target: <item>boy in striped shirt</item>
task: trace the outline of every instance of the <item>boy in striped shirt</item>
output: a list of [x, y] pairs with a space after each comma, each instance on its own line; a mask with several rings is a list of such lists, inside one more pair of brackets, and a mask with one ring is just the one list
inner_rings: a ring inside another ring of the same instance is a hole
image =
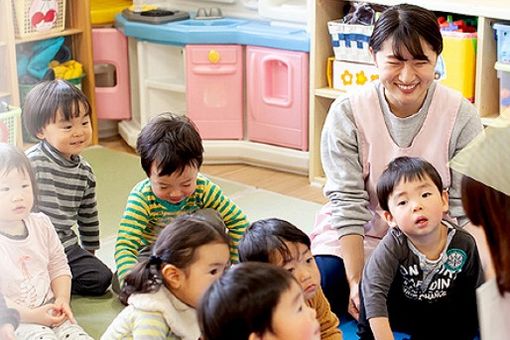
[[[92, 168], [86, 160], [80, 156], [81, 151], [90, 144], [92, 132], [90, 104], [84, 94], [72, 84], [62, 79], [39, 83], [27, 95], [24, 106], [23, 113], [25, 128], [41, 141], [26, 151], [28, 157], [35, 172], [38, 191], [36, 208], [50, 218], [64, 247], [72, 275], [72, 285], [71, 292], [75, 294], [96, 296], [104, 294], [110, 285], [112, 278], [112, 271], [93, 254], [99, 247], [99, 224], [95, 189], [96, 181]], [[79, 236], [73, 230], [78, 230]]]
[[208, 218], [221, 218], [225, 224], [230, 240], [230, 254], [232, 263], [238, 262], [237, 246], [244, 233], [248, 223], [246, 216], [222, 191], [220, 187], [198, 172], [203, 160], [203, 149], [201, 137], [193, 123], [186, 117], [168, 113], [164, 113], [151, 119], [141, 132], [137, 140], [137, 151], [141, 158], [141, 164], [148, 177], [135, 185], [128, 197], [126, 208], [120, 223], [115, 249], [115, 258], [119, 283], [141, 257], [150, 256], [150, 248], [160, 232], [171, 220], [180, 215], [198, 212]]

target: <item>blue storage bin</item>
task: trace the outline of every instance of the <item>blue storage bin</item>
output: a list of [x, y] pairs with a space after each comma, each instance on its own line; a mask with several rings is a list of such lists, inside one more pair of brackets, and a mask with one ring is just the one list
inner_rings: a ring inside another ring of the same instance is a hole
[[506, 63], [510, 64], [510, 24], [497, 23], [492, 26], [496, 30], [497, 46], [497, 58], [498, 62], [502, 63]]

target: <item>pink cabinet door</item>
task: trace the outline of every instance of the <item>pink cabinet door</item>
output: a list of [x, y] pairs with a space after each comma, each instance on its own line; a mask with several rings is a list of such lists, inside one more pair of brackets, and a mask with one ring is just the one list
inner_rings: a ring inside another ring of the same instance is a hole
[[247, 94], [247, 136], [249, 140], [304, 150], [308, 149], [308, 53], [248, 46], [246, 50]]
[[186, 51], [187, 103], [189, 116], [196, 124], [203, 139], [243, 139], [243, 51], [240, 45], [186, 45]]

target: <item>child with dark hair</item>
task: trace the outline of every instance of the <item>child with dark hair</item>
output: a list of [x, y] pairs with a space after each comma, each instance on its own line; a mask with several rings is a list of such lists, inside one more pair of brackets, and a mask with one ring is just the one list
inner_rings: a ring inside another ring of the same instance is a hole
[[0, 339], [7, 340], [15, 340], [15, 329], [18, 327], [20, 318], [19, 313], [17, 310], [7, 307], [5, 300], [2, 294], [0, 292]]
[[220, 277], [229, 263], [229, 239], [226, 233], [224, 224], [220, 221], [213, 222], [201, 216], [193, 215], [184, 215], [175, 219], [161, 231], [152, 249], [151, 256], [134, 267], [126, 277], [124, 286], [120, 294], [120, 301], [128, 306], [116, 317], [101, 338], [107, 340], [133, 338], [170, 339], [197, 340], [200, 335], [195, 309], [207, 288]]
[[300, 286], [289, 272], [270, 264], [264, 263], [250, 262], [237, 265], [230, 269], [205, 292], [198, 309], [198, 319], [202, 335], [202, 340], [291, 340], [321, 340], [318, 322], [315, 317], [315, 311], [306, 304], [303, 292]]
[[15, 332], [17, 339], [81, 339], [86, 340], [92, 338], [76, 323], [70, 306], [71, 284], [71, 273], [63, 247], [49, 218], [42, 213], [32, 213], [36, 187], [36, 183], [30, 162], [24, 153], [11, 145], [0, 143], [0, 254], [2, 273], [0, 281], [0, 290], [4, 295], [8, 307], [16, 309], [19, 313], [20, 323]]
[[168, 113], [164, 113], [152, 118], [143, 128], [137, 140], [137, 150], [141, 158], [141, 164], [148, 178], [135, 185], [128, 198], [124, 214], [121, 220], [115, 250], [115, 259], [120, 282], [136, 263], [148, 254], [151, 246], [162, 229], [178, 215], [193, 213], [200, 210], [214, 210], [207, 214], [213, 219], [219, 218], [224, 221], [230, 238], [230, 254], [233, 263], [238, 261], [237, 245], [248, 224], [246, 216], [222, 191], [220, 187], [198, 172], [203, 160], [202, 140], [194, 124], [187, 117]]
[[[72, 84], [61, 79], [39, 83], [27, 95], [23, 109], [24, 123], [28, 131], [41, 141], [26, 151], [34, 169], [39, 189], [36, 208], [50, 218], [64, 247], [73, 276], [71, 293], [83, 295], [103, 295], [110, 285], [112, 277], [112, 271], [93, 254], [100, 247], [99, 234], [99, 224], [96, 197], [96, 179], [90, 164], [79, 154], [90, 142], [92, 133], [90, 104], [84, 94]], [[74, 227], [78, 230], [80, 245]]]
[[331, 311], [330, 306], [320, 287], [320, 274], [310, 250], [310, 239], [304, 232], [289, 222], [274, 218], [255, 221], [247, 230], [239, 246], [240, 262], [254, 261], [274, 264], [285, 269], [291, 273], [303, 289], [306, 304], [315, 310], [320, 325], [321, 339], [342, 339], [342, 332], [338, 329], [339, 321], [335, 314]]
[[360, 289], [360, 313], [358, 332], [360, 339], [392, 339], [392, 331], [404, 332], [411, 335], [412, 339], [445, 339], [472, 340], [477, 333], [478, 326], [475, 290], [482, 282], [483, 275], [478, 252], [474, 238], [467, 232], [443, 219], [448, 209], [448, 193], [443, 187], [441, 177], [431, 164], [419, 158], [399, 157], [390, 162], [377, 183], [377, 194], [384, 217], [391, 229], [377, 247], [366, 265]]
[[481, 338], [493, 340], [507, 340], [510, 333], [510, 175], [510, 154], [506, 149], [510, 144], [510, 121], [501, 119], [493, 122], [494, 126], [488, 126], [474, 141], [451, 160], [450, 166], [463, 175], [461, 187], [463, 205], [467, 215], [473, 223], [484, 230], [488, 243], [495, 270], [495, 276], [482, 285], [477, 291], [478, 310]]

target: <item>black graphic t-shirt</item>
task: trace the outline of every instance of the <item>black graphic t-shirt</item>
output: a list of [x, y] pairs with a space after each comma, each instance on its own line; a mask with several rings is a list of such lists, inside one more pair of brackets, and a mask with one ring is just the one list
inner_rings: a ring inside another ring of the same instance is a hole
[[362, 322], [375, 317], [388, 317], [393, 330], [412, 334], [413, 338], [454, 339], [472, 339], [478, 330], [476, 299], [476, 288], [484, 281], [479, 256], [474, 239], [471, 235], [447, 222], [442, 222], [448, 229], [448, 237], [446, 246], [438, 260], [432, 262], [419, 252], [403, 233], [397, 228], [393, 228], [383, 239], [374, 252], [365, 268], [361, 289], [363, 301]]

